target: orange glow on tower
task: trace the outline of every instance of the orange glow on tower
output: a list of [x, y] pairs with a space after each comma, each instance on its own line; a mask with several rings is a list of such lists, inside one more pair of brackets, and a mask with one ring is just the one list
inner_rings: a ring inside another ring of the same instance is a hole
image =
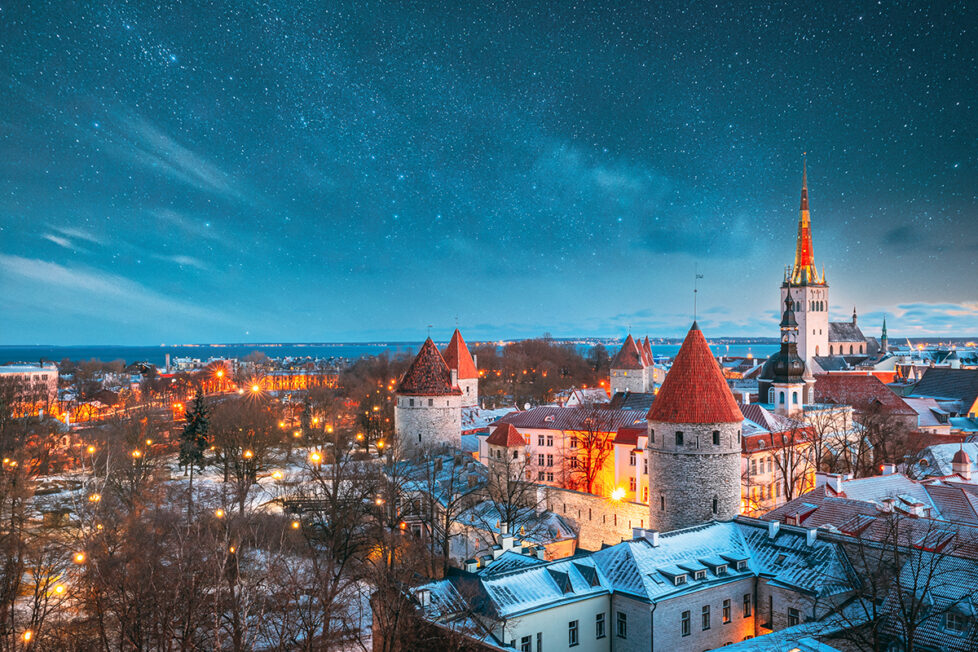
[[803, 165], [803, 177], [795, 258], [790, 279], [791, 283], [799, 285], [824, 284], [824, 276], [819, 278], [814, 260], [814, 254], [812, 241], [811, 224], [808, 199], [807, 178], [807, 159]]

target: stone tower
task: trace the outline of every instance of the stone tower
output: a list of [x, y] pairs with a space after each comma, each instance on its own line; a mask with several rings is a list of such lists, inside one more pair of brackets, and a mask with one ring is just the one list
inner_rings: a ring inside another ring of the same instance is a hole
[[794, 301], [795, 313], [799, 328], [797, 346], [799, 355], [809, 365], [812, 357], [829, 355], [829, 314], [828, 285], [825, 280], [824, 270], [819, 276], [814, 260], [807, 182], [807, 162], [803, 169], [803, 180], [794, 266], [787, 270], [781, 288], [781, 306], [789, 294]]
[[880, 341], [880, 353], [884, 354], [888, 353], [888, 338], [885, 315], [883, 320], [881, 336]]
[[694, 321], [647, 415], [650, 499], [650, 527], [662, 532], [687, 527], [714, 519], [731, 519], [741, 511], [741, 431], [743, 416], [698, 325]]
[[494, 483], [499, 491], [495, 495], [510, 495], [509, 488], [511, 483], [523, 481], [527, 466], [527, 441], [511, 423], [498, 425], [486, 440], [488, 459], [486, 463], [489, 470], [489, 483]]
[[395, 418], [395, 434], [401, 446], [407, 449], [426, 446], [449, 445], [456, 448], [461, 448], [461, 416], [462, 394], [455, 371], [451, 370], [429, 336], [396, 389]]
[[462, 392], [462, 407], [478, 407], [479, 403], [478, 396], [478, 373], [476, 363], [458, 329], [456, 328], [450, 341], [443, 354], [445, 361], [450, 369], [456, 372], [458, 381], [458, 386]]
[[612, 395], [619, 392], [645, 393], [651, 391], [649, 387], [651, 371], [648, 367], [652, 364], [646, 360], [647, 355], [644, 346], [636, 342], [630, 333], [621, 348], [610, 363], [610, 390]]

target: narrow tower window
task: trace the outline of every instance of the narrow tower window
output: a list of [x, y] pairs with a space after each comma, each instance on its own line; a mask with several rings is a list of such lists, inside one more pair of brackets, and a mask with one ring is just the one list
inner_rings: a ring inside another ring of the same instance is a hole
[[676, 434], [676, 446], [682, 446], [683, 444], [683, 432], [681, 431], [677, 431]]
[[714, 515], [718, 514], [719, 501], [717, 496], [713, 496], [712, 506], [712, 510]]
[[720, 431], [718, 430], [714, 430], [712, 434], [713, 436], [713, 444], [716, 445], [720, 445]]

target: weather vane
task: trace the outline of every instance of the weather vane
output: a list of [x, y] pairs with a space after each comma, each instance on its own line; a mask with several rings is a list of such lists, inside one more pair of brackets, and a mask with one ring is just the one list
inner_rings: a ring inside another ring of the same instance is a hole
[[703, 279], [703, 275], [698, 273], [698, 264], [694, 264], [694, 309], [693, 313], [694, 321], [698, 320], [697, 319], [697, 306], [698, 284], [698, 280]]

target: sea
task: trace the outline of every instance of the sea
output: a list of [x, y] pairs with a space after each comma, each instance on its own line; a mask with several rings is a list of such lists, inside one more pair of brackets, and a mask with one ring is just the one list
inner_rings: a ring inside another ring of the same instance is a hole
[[[18, 363], [59, 362], [66, 358], [74, 361], [96, 359], [103, 361], [123, 360], [128, 364], [135, 362], [148, 362], [160, 367], [164, 366], [167, 353], [172, 359], [188, 357], [205, 361], [211, 358], [241, 358], [256, 351], [261, 352], [272, 358], [290, 357], [295, 358], [335, 359], [340, 358], [353, 359], [385, 353], [389, 355], [417, 352], [422, 342], [395, 342], [391, 343], [276, 343], [194, 344], [143, 346], [87, 345], [68, 346], [46, 345], [22, 346], [0, 346], [0, 364]], [[765, 358], [779, 349], [778, 344], [714, 344], [710, 346], [716, 355]], [[677, 344], [651, 344], [654, 357], [673, 357], [681, 346]], [[585, 355], [593, 345], [577, 344]], [[606, 344], [612, 356], [618, 348], [615, 344]]]

